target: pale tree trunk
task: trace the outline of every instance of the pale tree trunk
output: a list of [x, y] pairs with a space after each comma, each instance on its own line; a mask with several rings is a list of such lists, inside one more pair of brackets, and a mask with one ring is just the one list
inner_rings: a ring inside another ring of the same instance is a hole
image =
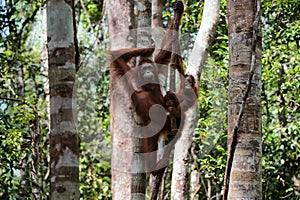
[[[159, 0], [152, 0], [152, 18], [151, 20], [152, 38], [155, 45], [155, 50], [153, 54], [154, 55], [156, 55], [161, 49], [162, 42], [166, 32], [164, 28], [163, 29], [162, 17], [163, 5], [165, 1]], [[168, 88], [167, 83], [168, 67], [164, 67], [159, 75], [159, 79], [161, 91], [163, 95], [165, 95], [167, 91]]]
[[135, 9], [137, 13], [136, 17], [137, 21], [137, 47], [149, 47], [151, 44], [151, 1], [147, 0], [140, 0], [139, 1], [135, 1], [136, 3], [135, 5]]
[[[163, 6], [164, 1], [158, 0], [152, 0], [152, 4], [151, 11], [152, 9], [151, 26], [152, 38], [156, 48], [154, 54], [152, 55], [156, 55], [160, 50], [164, 36], [165, 32], [163, 28], [162, 18], [162, 14]], [[150, 178], [150, 199], [163, 199], [164, 189], [164, 184], [167, 170], [162, 174], [152, 175], [151, 173]], [[164, 67], [164, 72], [163, 72], [159, 74], [160, 88], [163, 95], [167, 94], [166, 93], [167, 87], [167, 81], [168, 67]], [[158, 140], [157, 162], [158, 161], [162, 158], [163, 153], [164, 143], [164, 138], [160, 136]]]
[[226, 171], [224, 183], [224, 194], [223, 199], [235, 200], [236, 199], [262, 199], [261, 170], [262, 143], [261, 138], [261, 58], [261, 32], [259, 24], [260, 20], [260, 4], [259, 0], [243, 0], [239, 1], [231, 0], [227, 0], [228, 14], [229, 53], [229, 84], [228, 107], [228, 155]]
[[31, 141], [32, 157], [31, 163], [32, 169], [31, 168], [32, 187], [32, 199], [36, 200], [40, 199], [40, 190], [41, 186], [39, 183], [38, 175], [39, 171], [39, 151], [38, 146], [40, 137], [41, 137], [40, 133], [39, 124], [39, 118], [37, 115], [30, 123], [30, 127], [29, 129], [31, 137]]
[[[177, 200], [178, 199], [187, 199], [186, 189], [185, 187], [187, 184], [187, 175], [189, 156], [188, 151], [191, 145], [192, 141], [193, 134], [197, 123], [197, 114], [196, 110], [197, 105], [195, 105], [186, 111], [186, 116], [181, 136], [177, 142], [175, 146], [173, 165], [172, 183], [171, 190], [171, 199]], [[213, 39], [214, 34], [217, 26], [219, 17], [220, 1], [218, 0], [205, 0], [204, 8], [201, 26], [194, 45], [187, 69], [187, 73], [192, 75], [198, 80], [200, 79], [200, 75], [208, 54], [208, 50]]]
[[191, 169], [190, 178], [190, 198], [191, 200], [195, 200], [199, 199], [199, 195], [197, 194], [201, 187], [200, 182], [200, 172], [198, 170], [198, 166], [193, 164], [191, 167], [192, 171]]
[[[130, 103], [130, 98], [126, 91], [119, 82], [111, 77], [110, 96], [111, 129], [112, 141], [112, 154], [111, 158], [112, 172], [112, 192], [114, 200], [125, 199], [131, 199], [132, 185], [132, 176], [131, 178], [133, 155], [133, 143], [134, 123], [132, 119], [133, 113], [132, 107]], [[106, 1], [108, 13], [109, 36], [110, 40], [110, 49], [115, 50], [125, 48], [131, 48], [135, 46], [135, 34], [132, 33], [130, 29], [135, 27], [134, 18], [134, 8], [133, 1], [127, 0], [122, 0], [118, 1]]]
[[[165, 1], [159, 0], [152, 0], [152, 8], [151, 26], [152, 38], [155, 45], [155, 51], [153, 55], [155, 55], [160, 51], [162, 47], [161, 46], [165, 35], [165, 31], [163, 28], [162, 17], [163, 5]], [[159, 199], [163, 199], [164, 185], [167, 170], [165, 170], [164, 174], [159, 174], [155, 176], [151, 175], [150, 178], [151, 182], [150, 191], [150, 195], [152, 199], [158, 198]], [[167, 83], [168, 67], [164, 67], [159, 75], [160, 88], [163, 95], [165, 95], [168, 88]], [[162, 158], [164, 145], [164, 138], [160, 136], [158, 142], [157, 161], [158, 161]]]
[[[41, 73], [43, 74], [44, 90], [46, 95], [44, 100], [46, 101], [46, 111], [47, 115], [46, 120], [47, 118], [47, 124], [50, 125], [50, 92], [48, 77], [49, 77], [48, 66], [48, 54], [47, 47], [44, 47], [41, 51], [40, 55], [41, 57]], [[43, 194], [46, 189], [47, 185], [47, 181], [50, 174], [50, 167], [46, 168], [48, 169], [46, 171], [45, 168], [41, 167], [39, 168], [41, 175], [42, 179], [41, 188], [41, 190]], [[50, 155], [48, 154], [45, 155], [47, 162], [45, 163], [50, 163]], [[49, 131], [47, 134], [47, 138], [49, 138], [49, 133], [50, 135]], [[41, 161], [41, 160], [42, 159], [38, 160]]]
[[[138, 137], [134, 137], [134, 146], [133, 151], [134, 155], [137, 155], [133, 157], [133, 169], [137, 169], [132, 171], [131, 200], [141, 200], [145, 199], [146, 185], [146, 176], [144, 163], [144, 159], [139, 159], [138, 155], [143, 153], [142, 139]], [[141, 0], [139, 1], [135, 1], [136, 20], [137, 28], [137, 39], [136, 37], [137, 42], [136, 46], [140, 48], [143, 47], [149, 47], [151, 44], [151, 33], [150, 29], [151, 25], [151, 2], [148, 0]], [[139, 60], [137, 60], [138, 65]]]
[[47, 31], [49, 76], [50, 98], [50, 154], [51, 158], [50, 163], [51, 168], [50, 171], [50, 199], [56, 200], [63, 199], [79, 199], [79, 186], [78, 137], [76, 129], [76, 100], [74, 84], [75, 82], [75, 34], [76, 32], [73, 15], [74, 9], [74, 1], [54, 0], [47, 0]]
[[164, 37], [164, 32], [162, 20], [162, 15], [163, 5], [164, 1], [160, 0], [152, 0], [152, 17], [151, 22], [152, 34], [152, 38], [154, 41], [156, 48], [154, 55], [159, 52], [161, 43], [162, 45], [162, 41]]
[[152, 0], [152, 17], [151, 26], [152, 28], [157, 27], [161, 27], [163, 26], [162, 21], [162, 15], [163, 5], [164, 1], [160, 0]]

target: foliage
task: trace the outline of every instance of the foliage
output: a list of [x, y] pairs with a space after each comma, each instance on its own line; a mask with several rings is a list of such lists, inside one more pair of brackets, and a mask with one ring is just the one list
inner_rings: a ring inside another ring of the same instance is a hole
[[95, 33], [99, 27], [100, 23], [101, 24], [103, 14], [102, 10], [103, 11], [104, 2], [101, 0], [85, 0], [77, 3], [76, 7], [76, 11], [79, 15], [80, 17], [80, 21], [84, 27], [84, 29], [88, 32], [93, 32]]
[[201, 186], [198, 192], [200, 200], [208, 198], [207, 187], [211, 188], [211, 196], [220, 197], [223, 184], [223, 179], [226, 163], [226, 156], [227, 140], [226, 136], [227, 122], [227, 97], [228, 73], [227, 69], [228, 59], [228, 42], [226, 22], [226, 0], [221, 1], [220, 17], [218, 26], [216, 32], [215, 39], [212, 44], [209, 54], [209, 58], [202, 72], [200, 83], [199, 99], [198, 103], [199, 107], [199, 113], [198, 128], [196, 129], [192, 151], [198, 157], [197, 161], [193, 155], [193, 162], [200, 172]]
[[[107, 199], [111, 198], [110, 177], [110, 149], [111, 143], [109, 127], [110, 122], [109, 111], [109, 80], [107, 64], [104, 57], [103, 50], [95, 51], [94, 59], [90, 54], [89, 57], [89, 62], [86, 61], [78, 73], [77, 90], [77, 101], [78, 123], [78, 129], [80, 140], [80, 148], [81, 152], [80, 159], [80, 192], [82, 199]], [[99, 74], [99, 67], [103, 68]]]
[[203, 180], [199, 195], [204, 197], [208, 194], [205, 188], [210, 187], [212, 188], [212, 194], [220, 195], [223, 182], [223, 177], [225, 169], [227, 155], [226, 154], [227, 142], [226, 138], [227, 116], [227, 84], [226, 80], [227, 74], [226, 66], [218, 64], [224, 61], [216, 62], [215, 63], [212, 56], [208, 61], [202, 73], [200, 87], [199, 104], [199, 114], [198, 127], [195, 134], [194, 141], [194, 148], [192, 149], [199, 159], [197, 161], [193, 156], [194, 162], [198, 168], [198, 169]]
[[89, 153], [88, 149], [84, 149], [84, 145], [81, 145], [80, 174], [80, 189], [81, 199], [111, 199], [111, 190], [110, 165], [110, 161], [105, 161], [101, 159], [94, 154]]
[[110, 164], [111, 140], [109, 126], [110, 122], [109, 103], [109, 69], [106, 61], [107, 43], [103, 38], [106, 34], [107, 28], [102, 20], [102, 11], [103, 1], [97, 1], [85, 0], [78, 3], [76, 7], [77, 13], [80, 13], [78, 23], [78, 35], [81, 57], [81, 66], [77, 74], [77, 104], [78, 126], [78, 131], [80, 139], [80, 199], [112, 199], [111, 188], [111, 171]]
[[263, 91], [262, 95], [263, 103], [263, 188], [265, 199], [273, 199], [288, 196], [288, 199], [298, 199], [293, 192], [293, 186], [292, 177], [300, 173], [299, 162], [300, 151], [299, 148], [299, 133], [300, 127], [298, 122], [300, 118], [299, 111], [300, 98], [298, 98], [300, 93], [299, 86], [299, 68], [300, 66], [297, 60], [300, 56], [299, 46], [300, 34], [300, 16], [298, 11], [300, 8], [300, 2], [296, 0], [284, 1], [275, 1], [263, 0], [263, 60], [263, 75], [262, 79], [263, 83]]
[[[46, 198], [49, 194], [49, 185], [45, 184], [47, 180], [48, 166], [48, 150], [47, 145], [48, 123], [46, 111], [45, 93], [44, 86], [46, 80], [44, 76], [44, 69], [42, 64], [40, 55], [41, 45], [34, 44], [34, 48], [32, 48], [33, 43], [29, 39], [32, 35], [32, 28], [39, 11], [44, 4], [44, 1], [31, 1], [30, 7], [27, 1], [6, 1], [0, 8], [0, 35], [0, 94], [0, 164], [0, 199], [31, 199], [33, 183], [33, 176], [37, 175], [40, 186], [40, 198]], [[43, 163], [38, 166], [36, 175], [32, 171], [33, 165], [38, 162]], [[31, 128], [38, 128], [34, 135], [30, 134]], [[32, 142], [38, 142], [36, 144], [33, 151]], [[38, 155], [33, 154], [34, 149], [38, 151]]]
[[[47, 69], [45, 65], [45, 34], [44, 1], [10, 0], [0, 7], [0, 136], [0, 199], [32, 199], [32, 169], [34, 161], [39, 161], [37, 172], [41, 199], [46, 199], [49, 195], [49, 158], [47, 134], [49, 130], [47, 106]], [[262, 0], [263, 32], [263, 70], [262, 84], [263, 122], [263, 187], [264, 199], [277, 199], [284, 196], [290, 199], [298, 199], [293, 190], [292, 177], [300, 174], [299, 161], [300, 153], [299, 149], [300, 90], [299, 59], [300, 34], [300, 2], [296, 0]], [[110, 156], [110, 145], [111, 139], [109, 127], [110, 116], [109, 109], [109, 70], [106, 63], [107, 39], [107, 26], [103, 12], [103, 0], [82, 0], [76, 4], [76, 18], [78, 22], [78, 37], [81, 55], [81, 67], [77, 75], [77, 92], [78, 128], [80, 139], [80, 189], [81, 199], [111, 199]], [[227, 72], [228, 58], [228, 41], [226, 19], [226, 0], [221, 0], [220, 20], [215, 38], [210, 51], [210, 56], [201, 77], [199, 96], [199, 118], [191, 152], [193, 164], [191, 170], [199, 170], [202, 182], [198, 193], [201, 199], [207, 199], [207, 188], [211, 187], [211, 195], [220, 195], [223, 185], [223, 175], [225, 168], [227, 141], [226, 136], [227, 122], [226, 117], [228, 76]], [[203, 1], [185, 1], [186, 8], [181, 28], [183, 52], [186, 60], [202, 20]], [[31, 145], [34, 138], [30, 133], [30, 128], [37, 121], [39, 129], [36, 146], [39, 156], [34, 156]], [[165, 27], [169, 21], [174, 0], [168, 0], [165, 5], [163, 14]], [[171, 166], [166, 181], [166, 193], [170, 190], [171, 180]]]

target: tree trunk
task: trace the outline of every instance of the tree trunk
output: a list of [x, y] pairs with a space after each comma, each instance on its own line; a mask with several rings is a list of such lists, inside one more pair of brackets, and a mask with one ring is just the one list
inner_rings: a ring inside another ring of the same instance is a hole
[[[158, 0], [153, 0], [152, 3], [152, 16], [151, 20], [152, 38], [154, 42], [156, 48], [154, 54], [152, 55], [155, 55], [160, 51], [164, 36], [165, 31], [164, 31], [163, 27], [162, 18], [162, 14], [164, 1]], [[164, 186], [164, 180], [166, 177], [167, 168], [164, 172], [160, 172], [159, 174], [155, 175], [150, 175], [150, 199], [161, 199], [163, 198]], [[168, 87], [167, 82], [168, 76], [168, 67], [164, 67], [159, 75], [160, 88], [163, 95], [165, 95], [167, 91]], [[165, 139], [164, 139], [161, 134], [158, 140], [157, 162], [158, 161], [162, 158], [163, 154], [163, 148], [165, 147], [164, 142], [165, 144]]]
[[[164, 37], [165, 30], [163, 29], [162, 16], [163, 5], [164, 1], [158, 0], [152, 0], [152, 21], [151, 19], [152, 38], [154, 42], [156, 48], [154, 54], [152, 55], [156, 55], [160, 50], [161, 45]], [[160, 77], [160, 81], [162, 93], [165, 94], [166, 92], [166, 77]], [[167, 74], [167, 72], [164, 73]]]
[[240, 0], [242, 1], [227, 0], [228, 14], [229, 53], [229, 78], [228, 113], [228, 155], [224, 185], [224, 194], [223, 199], [227, 200], [244, 199], [262, 199], [261, 171], [261, 158], [262, 154], [261, 129], [261, 59], [261, 31], [259, 26], [260, 18], [260, 4], [259, 0]]
[[39, 118], [37, 115], [30, 123], [30, 127], [29, 129], [31, 137], [31, 141], [32, 157], [31, 163], [32, 169], [31, 168], [32, 187], [32, 199], [36, 200], [40, 199], [40, 190], [41, 186], [39, 183], [39, 179], [38, 175], [39, 171], [39, 150], [38, 146], [40, 137], [41, 137], [40, 133], [39, 124]]
[[52, 0], [47, 0], [47, 29], [49, 76], [50, 98], [50, 140], [49, 138], [50, 146], [51, 165], [50, 180], [51, 180], [50, 187], [50, 199], [56, 200], [63, 199], [79, 199], [79, 185], [78, 138], [76, 128], [76, 100], [74, 84], [75, 80], [75, 33], [76, 33], [73, 15], [74, 9], [74, 1]]
[[[113, 199], [117, 200], [120, 199], [131, 199], [131, 189], [132, 179], [131, 174], [132, 170], [133, 146], [134, 123], [132, 119], [133, 115], [132, 105], [129, 103], [130, 99], [129, 95], [125, 91], [121, 83], [111, 78], [110, 93], [111, 132], [112, 138], [112, 154], [111, 158], [112, 172], [112, 187]], [[134, 8], [133, 1], [125, 0], [118, 1], [107, 1], [109, 33], [110, 43], [110, 49], [115, 50], [123, 48], [131, 48], [135, 46], [135, 35], [130, 29], [135, 27], [134, 18]]]
[[152, 17], [151, 26], [152, 28], [157, 27], [161, 27], [163, 26], [162, 21], [162, 15], [163, 5], [164, 1], [160, 0], [152, 0]]
[[[152, 33], [152, 37], [155, 43], [157, 49], [162, 43], [163, 37], [164, 37], [164, 33], [162, 19], [162, 15], [163, 5], [164, 1], [158, 0], [153, 0], [152, 3], [152, 14], [151, 23]], [[158, 48], [155, 52], [159, 51], [159, 49]]]
[[[198, 172], [198, 166], [197, 168], [194, 164], [194, 167], [192, 164], [192, 170], [190, 176], [190, 199], [193, 200], [197, 200], [199, 199], [199, 195], [197, 194], [201, 186], [200, 183], [200, 172]], [[195, 167], [195, 169], [193, 168]]]
[[[175, 146], [173, 165], [172, 183], [171, 190], [171, 199], [187, 199], [186, 192], [187, 179], [188, 161], [189, 155], [188, 151], [191, 145], [193, 133], [196, 127], [197, 121], [197, 114], [196, 110], [197, 105], [195, 105], [186, 111], [186, 116], [181, 136]], [[217, 26], [219, 17], [220, 1], [218, 0], [205, 0], [204, 8], [201, 26], [194, 45], [187, 69], [187, 73], [191, 74], [198, 80], [200, 79], [200, 75], [208, 54], [208, 49], [213, 39], [214, 34]]]
[[147, 0], [141, 0], [136, 2], [135, 10], [137, 11], [137, 17], [136, 15], [137, 23], [137, 47], [148, 47], [152, 44], [151, 39], [151, 1]]
[[[142, 139], [138, 137], [134, 137], [134, 146], [133, 153], [138, 156], [133, 156], [133, 169], [137, 169], [132, 171], [132, 181], [131, 190], [132, 200], [141, 200], [145, 199], [146, 185], [146, 177], [144, 161], [143, 159], [139, 159], [139, 154], [143, 154]], [[136, 46], [140, 48], [143, 47], [149, 47], [151, 44], [151, 33], [150, 29], [151, 25], [151, 2], [147, 0], [141, 0], [139, 1], [135, 1], [135, 9], [137, 13], [136, 17], [137, 31], [137, 39], [136, 37], [137, 42]], [[137, 61], [137, 65], [138, 63], [140, 61]]]

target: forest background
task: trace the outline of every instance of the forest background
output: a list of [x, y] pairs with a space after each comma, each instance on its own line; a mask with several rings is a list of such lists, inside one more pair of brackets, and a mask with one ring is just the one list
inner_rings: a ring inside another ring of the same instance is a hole
[[[37, 189], [42, 199], [48, 197], [50, 192], [49, 179], [49, 111], [48, 102], [49, 94], [47, 56], [46, 15], [44, 1], [7, 0], [0, 3], [0, 147], [0, 199], [30, 199], [33, 189]], [[300, 77], [299, 73], [300, 43], [300, 2], [296, 0], [262, 0], [263, 44], [262, 75], [263, 147], [262, 170], [263, 199], [276, 199], [280, 197], [287, 199], [298, 199], [294, 187], [293, 178], [300, 174], [299, 168], [300, 144]], [[107, 51], [109, 47], [107, 18], [104, 2], [96, 0], [81, 0], [76, 3], [77, 34], [81, 58], [81, 67], [77, 75], [78, 130], [80, 142], [80, 196], [84, 199], [111, 199], [110, 131], [109, 94], [109, 68], [107, 62]], [[228, 80], [228, 42], [226, 18], [226, 1], [222, 0], [219, 22], [214, 40], [201, 78], [198, 107], [200, 115], [192, 149], [191, 168], [200, 172], [200, 186], [197, 192], [201, 199], [220, 197], [226, 163], [227, 151], [227, 102]], [[186, 6], [181, 27], [183, 54], [185, 61], [189, 55], [201, 22], [204, 2], [188, 0]], [[166, 28], [172, 16], [172, 0], [167, 0], [163, 8], [163, 24]], [[170, 188], [170, 180], [167, 176], [166, 193]], [[36, 127], [38, 131], [32, 131], [32, 127]]]

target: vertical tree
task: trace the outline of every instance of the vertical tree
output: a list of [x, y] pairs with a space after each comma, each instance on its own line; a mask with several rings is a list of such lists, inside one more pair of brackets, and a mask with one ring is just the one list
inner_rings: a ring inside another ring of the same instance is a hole
[[137, 10], [137, 14], [136, 19], [137, 23], [137, 42], [136, 46], [139, 47], [149, 47], [151, 44], [151, 33], [150, 29], [151, 25], [151, 1], [147, 0], [141, 0], [136, 2], [135, 10]]
[[[133, 144], [132, 132], [134, 134], [134, 123], [132, 120], [132, 112], [131, 106], [128, 102], [129, 97], [128, 95], [119, 83], [111, 79], [110, 91], [111, 99], [110, 109], [111, 117], [112, 152], [111, 165], [112, 163], [112, 185], [113, 199], [131, 199], [131, 185], [132, 179], [131, 180]], [[135, 38], [130, 29], [135, 27], [134, 18], [134, 8], [133, 1], [125, 0], [119, 1], [107, 1], [109, 34], [110, 42], [110, 49], [113, 50], [124, 48], [131, 48], [135, 46], [134, 38]]]
[[259, 24], [260, 20], [260, 0], [240, 0], [242, 1], [227, 0], [228, 14], [229, 55], [230, 58], [229, 65], [229, 84], [228, 107], [228, 157], [225, 177], [224, 182], [224, 195], [223, 199], [262, 199], [261, 178], [261, 158], [262, 154], [261, 131], [261, 99], [260, 95], [261, 91], [261, 32]]
[[[144, 163], [144, 159], [139, 159], [138, 154], [144, 153], [142, 145], [142, 138], [138, 137], [134, 137], [134, 146], [133, 153], [138, 156], [133, 157], [132, 183], [131, 185], [132, 191], [131, 190], [132, 200], [140, 200], [145, 199], [146, 185], [146, 176]], [[151, 25], [151, 2], [147, 0], [139, 0], [141, 1], [136, 1], [135, 6], [135, 10], [137, 11], [136, 20], [137, 32], [137, 36], [136, 41], [137, 39], [136, 47], [149, 47], [151, 44], [151, 33], [150, 29]], [[142, 123], [141, 121], [138, 123]]]
[[[39, 46], [38, 42], [33, 42], [31, 39], [38, 35], [31, 34], [35, 28], [34, 24], [38, 21], [37, 18], [44, 3], [40, 1], [32, 1], [30, 6], [27, 6], [26, 2], [9, 0], [0, 2], [0, 50], [0, 104], [0, 156], [0, 199], [19, 199], [23, 198], [38, 199], [46, 198], [47, 184], [42, 184], [45, 179], [44, 171], [47, 167], [47, 161], [44, 162], [48, 153], [47, 148], [43, 151], [46, 145], [46, 130], [39, 129], [48, 125], [44, 121], [40, 120], [45, 112], [43, 102], [46, 95], [43, 90], [44, 81], [40, 79], [40, 67]], [[45, 164], [45, 169], [41, 163]]]
[[[156, 49], [154, 53], [155, 56], [159, 51], [159, 48], [161, 48], [162, 41], [164, 37], [164, 32], [162, 20], [162, 13], [164, 1], [158, 0], [152, 0], [152, 5], [151, 12], [152, 10], [151, 23], [151, 28], [152, 38], [155, 44]], [[162, 78], [161, 76], [160, 78], [161, 89], [164, 95], [165, 91], [166, 93], [166, 77]], [[167, 74], [167, 73], [168, 72], [164, 73]]]
[[51, 167], [50, 176], [51, 183], [50, 184], [51, 193], [50, 197], [54, 200], [63, 199], [79, 199], [79, 187], [78, 142], [78, 138], [76, 128], [76, 98], [74, 94], [74, 88], [76, 69], [75, 59], [76, 39], [76, 29], [74, 17], [74, 1], [50, 0], [47, 3], [47, 27], [49, 78], [50, 96], [50, 136], [49, 140], [50, 144]]
[[162, 15], [163, 5], [164, 1], [158, 0], [152, 0], [152, 14], [151, 27], [154, 28], [161, 27], [163, 26], [162, 21]]
[[[187, 183], [188, 171], [188, 162], [189, 154], [188, 150], [191, 146], [193, 134], [195, 127], [197, 123], [197, 118], [196, 105], [189, 109], [186, 113], [186, 117], [183, 128], [182, 134], [175, 147], [173, 166], [172, 182], [171, 193], [171, 199], [187, 199], [186, 187]], [[202, 69], [207, 58], [209, 48], [214, 38], [214, 36], [219, 19], [220, 1], [218, 0], [206, 0], [204, 4], [204, 8], [202, 18], [202, 22], [194, 44], [187, 69], [187, 73], [192, 74], [199, 82]], [[195, 199], [193, 193], [198, 191], [193, 191], [190, 198]], [[194, 172], [194, 174], [198, 172]]]

